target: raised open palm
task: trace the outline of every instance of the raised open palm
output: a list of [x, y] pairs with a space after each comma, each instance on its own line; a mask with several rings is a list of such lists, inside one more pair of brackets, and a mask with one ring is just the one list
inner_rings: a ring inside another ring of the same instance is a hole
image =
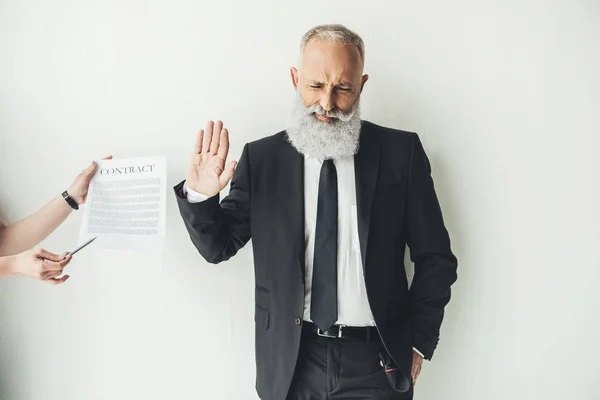
[[231, 161], [225, 166], [229, 148], [228, 130], [223, 128], [223, 124], [220, 120], [215, 123], [208, 121], [205, 130], [200, 130], [197, 137], [193, 155], [186, 174], [186, 181], [188, 188], [207, 196], [215, 196], [226, 186], [233, 176], [236, 163], [236, 161]]

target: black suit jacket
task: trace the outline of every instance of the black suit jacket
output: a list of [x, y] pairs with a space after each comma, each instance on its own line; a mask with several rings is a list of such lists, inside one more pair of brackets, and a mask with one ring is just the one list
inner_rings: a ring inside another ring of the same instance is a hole
[[[437, 344], [445, 306], [450, 298], [450, 286], [456, 279], [457, 262], [450, 248], [450, 243], [430, 174], [430, 165], [417, 134], [387, 128], [363, 121], [359, 150], [355, 158], [355, 167], [359, 236], [368, 300], [384, 345], [409, 385], [413, 345], [430, 360]], [[304, 214], [304, 157], [289, 144], [285, 131], [245, 145], [232, 181], [229, 195], [219, 202], [219, 195], [200, 203], [190, 204], [182, 197], [181, 184], [175, 187], [180, 211], [193, 243], [208, 262], [217, 263], [229, 259], [252, 238], [253, 242], [256, 287], [255, 298], [257, 389], [259, 396], [266, 400], [284, 400], [289, 389], [299, 350], [304, 302], [305, 241]], [[410, 246], [412, 259], [415, 263], [415, 274], [409, 291], [404, 264], [405, 244]]]

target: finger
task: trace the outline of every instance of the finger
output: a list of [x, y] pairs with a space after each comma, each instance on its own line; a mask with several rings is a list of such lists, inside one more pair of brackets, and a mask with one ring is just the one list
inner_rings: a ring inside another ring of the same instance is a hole
[[71, 261], [72, 260], [72, 256], [71, 255], [67, 255], [64, 259], [58, 262], [58, 263], [61, 267], [62, 268], [66, 267]]
[[105, 157], [101, 160], [111, 160], [114, 158], [112, 157], [114, 156], [110, 155]]
[[202, 152], [202, 146], [204, 134], [204, 130], [201, 129], [196, 136], [196, 138], [194, 150], [194, 155], [196, 155]]
[[60, 278], [50, 278], [43, 280], [53, 285], [56, 285], [61, 284], [65, 282], [69, 279], [70, 275], [66, 275]]
[[61, 270], [65, 267], [70, 263], [72, 259], [72, 255], [67, 255], [65, 258], [59, 261], [51, 261], [45, 260], [43, 264], [43, 269], [46, 271], [52, 271]]
[[195, 165], [198, 166], [199, 166], [202, 161], [202, 154], [198, 154], [194, 157], [194, 161], [193, 159]]
[[208, 153], [210, 150], [210, 146], [212, 138], [214, 126], [214, 122], [212, 121], [208, 121], [205, 129], [204, 134], [202, 150], [204, 153]]
[[40, 249], [36, 251], [36, 256], [45, 260], [47, 260], [57, 262], [61, 260], [61, 258], [57, 255], [53, 253], [47, 251], [43, 249]]
[[226, 160], [229, 148], [229, 138], [228, 131], [227, 129], [223, 129], [220, 136], [220, 140], [218, 150], [218, 157], [224, 160]]
[[60, 255], [60, 258], [61, 260], [65, 258], [69, 255], [69, 252], [64, 252], [64, 253]]
[[223, 187], [232, 179], [237, 163], [236, 161], [230, 161], [232, 162], [228, 163], [225, 169], [219, 178], [220, 184]]
[[42, 264], [42, 270], [46, 272], [52, 272], [61, 270], [64, 268], [59, 262], [44, 260]]
[[222, 121], [217, 121], [215, 125], [211, 142], [210, 149], [209, 153], [214, 155], [217, 154], [218, 149], [220, 140], [221, 133], [223, 126], [223, 125]]
[[45, 271], [40, 274], [41, 275], [41, 279], [44, 280], [51, 278], [54, 278], [59, 276], [64, 272], [62, 271], [64, 270], [61, 269], [57, 270]]

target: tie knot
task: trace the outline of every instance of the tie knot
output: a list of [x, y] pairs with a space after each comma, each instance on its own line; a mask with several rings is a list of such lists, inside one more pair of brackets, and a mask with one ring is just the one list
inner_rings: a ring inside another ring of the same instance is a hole
[[327, 159], [325, 160], [324, 160], [322, 165], [322, 169], [327, 170], [336, 170], [335, 164], [333, 160], [334, 159]]
[[324, 160], [321, 168], [320, 179], [320, 184], [324, 184], [330, 186], [334, 184], [337, 185], [337, 173], [335, 165], [333, 159]]

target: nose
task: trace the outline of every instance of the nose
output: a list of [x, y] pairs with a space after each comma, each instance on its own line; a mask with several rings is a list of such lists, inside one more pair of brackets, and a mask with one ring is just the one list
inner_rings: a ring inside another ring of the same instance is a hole
[[334, 93], [332, 89], [333, 88], [326, 88], [323, 92], [321, 99], [320, 104], [323, 109], [328, 112], [332, 110], [335, 106], [334, 97]]

